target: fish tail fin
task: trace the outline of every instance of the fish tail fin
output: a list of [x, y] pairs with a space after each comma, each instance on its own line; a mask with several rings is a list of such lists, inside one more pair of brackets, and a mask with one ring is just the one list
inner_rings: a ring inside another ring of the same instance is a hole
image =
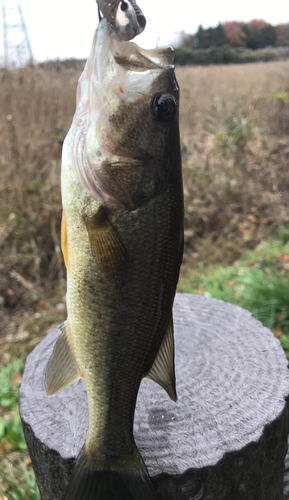
[[78, 458], [65, 494], [63, 500], [157, 500], [156, 495], [143, 460], [139, 453], [138, 467], [133, 466], [133, 474], [129, 470], [131, 466], [129, 459], [127, 466], [122, 462], [121, 470], [112, 470], [98, 469], [91, 467], [84, 448]]

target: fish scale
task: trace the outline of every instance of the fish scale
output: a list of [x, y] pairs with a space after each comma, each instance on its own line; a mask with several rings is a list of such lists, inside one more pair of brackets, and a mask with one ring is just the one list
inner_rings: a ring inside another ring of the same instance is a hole
[[[101, 359], [101, 353], [105, 349], [104, 345], [105, 339], [109, 338], [109, 347], [114, 349], [113, 337], [118, 337], [119, 319], [119, 306], [127, 312], [135, 312], [127, 317], [127, 321], [121, 325], [124, 337], [122, 341], [131, 342], [132, 352], [128, 353], [127, 367], [121, 366], [129, 379], [136, 366], [137, 372], [133, 376], [136, 380], [135, 385], [138, 386], [143, 375], [149, 368], [153, 361], [154, 353], [150, 354], [149, 359], [146, 359], [146, 352], [152, 342], [160, 343], [166, 323], [160, 330], [159, 322], [167, 322], [168, 308], [164, 314], [165, 318], [160, 318], [158, 303], [160, 286], [159, 281], [164, 271], [158, 260], [164, 260], [159, 248], [164, 246], [164, 237], [168, 238], [160, 228], [160, 224], [155, 224], [156, 219], [149, 216], [147, 221], [142, 217], [143, 224], [139, 230], [143, 240], [143, 250], [131, 259], [131, 275], [136, 271], [136, 277], [130, 276], [126, 288], [127, 299], [123, 296], [118, 308], [115, 303], [118, 298], [119, 290], [115, 283], [107, 283], [95, 285], [92, 291], [93, 297], [93, 303], [107, 304], [108, 313], [100, 324], [97, 316], [88, 322], [88, 311], [86, 306], [79, 317], [79, 330], [75, 329], [73, 335], [75, 346], [79, 353], [81, 368], [92, 357], [91, 363], [94, 364], [95, 360]], [[105, 373], [108, 364], [99, 367], [97, 362], [95, 373], [87, 374], [85, 380], [88, 391], [90, 391], [90, 384], [94, 385], [91, 390], [94, 396], [93, 405], [102, 406], [101, 398], [103, 397], [104, 387], [100, 383], [96, 387], [94, 382], [101, 372], [103, 378], [107, 379], [109, 374]], [[83, 287], [79, 290], [79, 283], [75, 280], [78, 294], [82, 297], [83, 305], [91, 303], [91, 293], [87, 288], [87, 282], [83, 281]], [[89, 281], [97, 283], [100, 272], [98, 264], [92, 260], [88, 265]], [[99, 332], [96, 338], [98, 344], [92, 347], [89, 343], [88, 350], [83, 340], [86, 336], [91, 339], [93, 330]], [[117, 420], [117, 425], [121, 428], [120, 407], [114, 408], [110, 406], [110, 412]], [[162, 212], [166, 212], [166, 203], [154, 199], [152, 203], [156, 204]], [[122, 224], [115, 224], [119, 230], [119, 234], [125, 233], [125, 223], [123, 219]], [[119, 435], [111, 434], [111, 447], [115, 446]], [[145, 276], [150, 270], [146, 265], [151, 264], [150, 281], [146, 284]], [[160, 219], [166, 228], [168, 227], [165, 214], [160, 214]], [[114, 372], [119, 370], [116, 361], [113, 365]], [[139, 249], [138, 237], [136, 233], [135, 246]], [[135, 407], [134, 392], [130, 404]], [[160, 341], [154, 337], [157, 330]], [[153, 249], [150, 243], [150, 239], [154, 241]], [[96, 441], [96, 436], [91, 435], [91, 439]], [[131, 365], [131, 355], [135, 362]], [[133, 424], [131, 420], [130, 425], [130, 432]], [[122, 385], [125, 381], [120, 377]], [[171, 293], [170, 298], [169, 308], [171, 306]], [[132, 413], [129, 406], [128, 414]], [[89, 410], [91, 416], [94, 410]], [[85, 248], [89, 247], [88, 240]], [[131, 228], [131, 221], [127, 222]], [[127, 414], [123, 421], [127, 421]], [[142, 289], [140, 294], [139, 283]], [[139, 217], [136, 212], [134, 217]], [[134, 253], [133, 247], [130, 254]], [[154, 259], [156, 254], [159, 259]], [[95, 277], [92, 276], [95, 269]], [[71, 255], [72, 263], [74, 257]], [[82, 271], [78, 270], [77, 275]], [[144, 235], [148, 236], [144, 240]]]

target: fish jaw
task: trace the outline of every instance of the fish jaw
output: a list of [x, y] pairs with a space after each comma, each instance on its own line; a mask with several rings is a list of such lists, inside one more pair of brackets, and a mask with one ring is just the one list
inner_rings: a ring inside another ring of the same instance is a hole
[[157, 92], [170, 92], [174, 97], [178, 108], [179, 91], [173, 70], [173, 49], [143, 50], [132, 42], [122, 41], [103, 18], [96, 31], [90, 55], [79, 81], [77, 95], [77, 106], [71, 129], [72, 145], [72, 162], [75, 173], [83, 189], [97, 201], [104, 202], [116, 208], [134, 208], [154, 195], [166, 176], [163, 159], [170, 155], [168, 135], [178, 120], [168, 126], [158, 124], [152, 115], [151, 107], [154, 96]]

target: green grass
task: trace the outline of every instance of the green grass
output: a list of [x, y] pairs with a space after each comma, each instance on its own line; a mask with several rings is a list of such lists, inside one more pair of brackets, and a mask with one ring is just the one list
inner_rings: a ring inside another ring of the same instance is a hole
[[7, 365], [3, 367], [0, 372], [0, 467], [0, 498], [6, 498], [9, 500], [40, 500], [40, 495], [36, 483], [34, 472], [27, 462], [28, 455], [20, 418], [18, 410], [18, 393], [22, 374], [24, 367], [24, 363], [22, 359], [16, 358]]
[[282, 227], [279, 232], [279, 239], [261, 243], [255, 250], [246, 252], [243, 257], [233, 265], [224, 267], [215, 266], [203, 272], [198, 272], [180, 279], [178, 291], [201, 294], [237, 305], [252, 312], [253, 316], [274, 332], [281, 340], [282, 345], [289, 358], [289, 252], [288, 231]]
[[20, 377], [24, 367], [24, 363], [21, 359], [15, 358], [12, 362], [3, 368], [0, 373], [0, 404], [1, 408], [0, 427], [0, 441], [6, 440], [13, 450], [21, 450], [26, 449], [26, 445], [22, 429], [21, 421], [18, 410], [18, 393], [20, 380], [19, 377]]
[[16, 484], [17, 479], [14, 474], [11, 479], [1, 472], [0, 471], [0, 475], [7, 485], [4, 492], [5, 497], [9, 500], [40, 500], [40, 496], [38, 488], [36, 483], [35, 476], [33, 470], [26, 465], [21, 463], [20, 468], [22, 469], [22, 473], [21, 484]]

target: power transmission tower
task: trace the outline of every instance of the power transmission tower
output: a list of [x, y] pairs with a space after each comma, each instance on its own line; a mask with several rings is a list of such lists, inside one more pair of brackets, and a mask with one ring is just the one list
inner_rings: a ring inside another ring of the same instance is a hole
[[8, 67], [22, 66], [26, 64], [33, 64], [33, 56], [30, 42], [21, 6], [19, 0], [2, 0], [3, 35], [4, 49], [5, 66]]

